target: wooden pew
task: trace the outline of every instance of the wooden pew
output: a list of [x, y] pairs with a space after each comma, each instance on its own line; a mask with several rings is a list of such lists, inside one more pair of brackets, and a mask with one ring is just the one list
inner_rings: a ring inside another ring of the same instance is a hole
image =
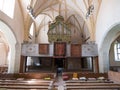
[[[63, 86], [65, 86], [65, 90], [120, 90], [120, 82], [119, 84], [115, 83], [113, 83], [115, 82], [109, 79], [107, 74], [105, 73], [78, 73], [78, 80], [72, 80], [73, 75], [71, 73], [67, 73], [67, 74], [69, 78], [70, 79], [65, 81], [65, 85]], [[86, 80], [79, 80], [79, 77], [86, 77]], [[98, 77], [103, 77], [106, 78], [102, 80], [98, 80]], [[96, 78], [92, 80], [91, 80], [88, 78]]]
[[4, 74], [0, 73], [0, 80], [3, 80], [1, 79], [5, 80], [6, 78], [7, 80], [11, 79], [9, 80], [14, 79], [12, 80], [20, 78], [29, 79], [44, 79], [46, 77], [51, 77], [49, 78], [54, 79], [55, 73], [13, 73], [15, 74], [10, 73], [6, 73]]
[[50, 79], [49, 81], [45, 80], [0, 80], [0, 88], [13, 89], [38, 89], [43, 90], [41, 89], [46, 90], [51, 90], [52, 81]]
[[[108, 73], [99, 73], [85, 72], [76, 72], [78, 75], [78, 79], [80, 77], [93, 78], [103, 77], [107, 79], [108, 77]], [[65, 72], [64, 71], [63, 76], [68, 76], [68, 77], [70, 81], [73, 77], [73, 72]]]
[[[16, 73], [18, 74], [14, 73], [16, 74], [0, 74], [0, 89], [12, 89], [10, 90], [16, 89], [14, 90], [19, 89], [26, 90], [28, 89], [33, 90], [31, 89], [46, 90], [52, 90], [52, 85], [54, 78], [54, 73]], [[44, 78], [49, 76], [51, 79], [49, 80], [45, 80]]]
[[64, 81], [67, 83], [115, 83], [111, 80], [66, 80], [68, 81]]
[[105, 89], [110, 90], [119, 90], [120, 88], [120, 86], [116, 86], [118, 85], [114, 86], [68, 86], [67, 85], [66, 90], [107, 90]]
[[104, 89], [113, 90], [111, 89], [119, 90], [120, 88], [120, 84], [118, 84], [111, 82], [106, 83], [108, 82], [99, 82], [101, 83], [97, 82], [95, 84], [95, 80], [94, 82], [89, 82], [85, 81], [85, 82], [80, 81], [82, 82], [75, 81], [77, 82], [73, 81], [75, 82], [66, 82], [64, 86], [65, 86], [66, 90], [79, 90], [84, 89], [82, 90], [87, 89], [95, 89], [95, 90], [99, 89], [104, 90]]

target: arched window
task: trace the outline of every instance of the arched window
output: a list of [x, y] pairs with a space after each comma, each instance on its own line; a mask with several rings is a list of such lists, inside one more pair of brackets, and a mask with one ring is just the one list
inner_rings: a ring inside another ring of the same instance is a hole
[[115, 61], [120, 61], [120, 42], [116, 41], [115, 40], [114, 47], [114, 51]]
[[38, 33], [37, 39], [38, 37], [38, 43], [48, 43], [48, 37], [47, 34], [49, 25], [48, 27], [49, 22], [48, 24], [48, 22], [52, 21], [52, 20], [49, 16], [44, 14], [41, 14], [37, 16], [36, 21], [38, 21], [40, 23]]
[[32, 23], [30, 28], [30, 32], [29, 32], [31, 36], [33, 36], [34, 30], [34, 23]]
[[13, 18], [14, 13], [15, 1], [16, 0], [0, 0], [0, 10], [7, 15], [12, 18]]

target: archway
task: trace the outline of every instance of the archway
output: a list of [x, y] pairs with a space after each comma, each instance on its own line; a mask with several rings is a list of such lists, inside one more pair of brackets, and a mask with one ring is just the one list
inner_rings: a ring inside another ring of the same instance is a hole
[[0, 30], [4, 35], [6, 39], [8, 42], [9, 47], [8, 60], [8, 73], [14, 73], [15, 72], [14, 68], [15, 70], [14, 65], [15, 67], [15, 58], [16, 54], [15, 56], [16, 52], [15, 46], [16, 44], [16, 39], [10, 27], [7, 25], [2, 21], [0, 21]]
[[120, 30], [120, 24], [116, 24], [109, 29], [109, 32], [106, 33], [108, 34], [106, 34], [102, 43], [99, 50], [99, 64], [100, 72], [105, 72], [109, 71], [109, 55], [110, 47], [112, 43], [115, 39], [120, 33], [119, 34]]
[[9, 46], [5, 37], [4, 38], [4, 34], [0, 31], [0, 73], [6, 73], [8, 70], [7, 71], [8, 67], [8, 62], [7, 57], [8, 59]]

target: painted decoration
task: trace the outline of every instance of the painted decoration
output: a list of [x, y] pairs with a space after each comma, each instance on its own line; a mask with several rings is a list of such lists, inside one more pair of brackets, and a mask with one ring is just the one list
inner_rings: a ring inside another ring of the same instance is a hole
[[97, 44], [83, 44], [82, 47], [82, 55], [83, 57], [88, 56], [98, 56], [98, 51]]

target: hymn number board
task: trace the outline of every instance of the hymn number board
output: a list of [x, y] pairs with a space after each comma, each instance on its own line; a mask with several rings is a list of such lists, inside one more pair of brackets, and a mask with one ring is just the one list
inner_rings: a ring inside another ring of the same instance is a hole
[[82, 47], [82, 55], [83, 57], [90, 56], [94, 56], [92, 57], [98, 56], [98, 49], [97, 44], [83, 44]]
[[22, 50], [21, 54], [24, 56], [34, 56], [38, 55], [38, 44], [31, 44], [27, 43], [29, 44], [22, 44]]

